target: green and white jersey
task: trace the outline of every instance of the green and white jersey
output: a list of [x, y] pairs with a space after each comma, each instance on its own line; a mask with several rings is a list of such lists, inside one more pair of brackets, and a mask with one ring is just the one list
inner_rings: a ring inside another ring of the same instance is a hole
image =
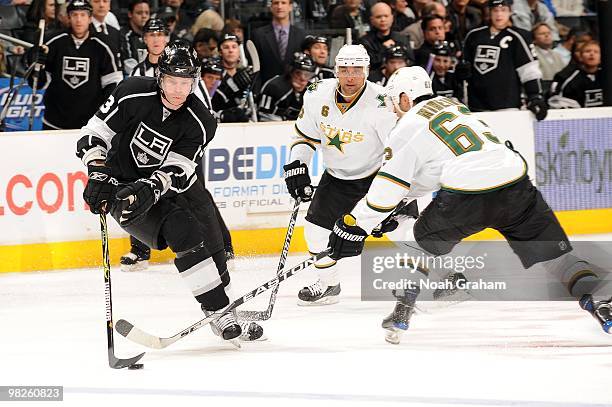
[[316, 147], [320, 149], [325, 167], [332, 176], [346, 180], [360, 179], [372, 175], [382, 166], [385, 144], [389, 134], [396, 122], [396, 116], [386, 108], [383, 87], [367, 81], [360, 93], [349, 103], [344, 103], [337, 93], [338, 81], [334, 78], [319, 81], [310, 85], [305, 93], [303, 107], [296, 122], [289, 162], [296, 160], [308, 164]]
[[418, 197], [440, 189], [460, 193], [472, 194], [489, 192], [512, 184], [526, 177], [527, 167], [520, 155], [500, 142], [485, 123], [472, 114], [463, 104], [445, 97], [436, 97], [421, 102], [416, 105], [399, 120], [389, 137], [387, 152], [390, 157], [378, 173], [366, 197], [366, 202], [358, 204], [354, 212], [359, 224], [368, 232], [380, 222], [405, 197]]

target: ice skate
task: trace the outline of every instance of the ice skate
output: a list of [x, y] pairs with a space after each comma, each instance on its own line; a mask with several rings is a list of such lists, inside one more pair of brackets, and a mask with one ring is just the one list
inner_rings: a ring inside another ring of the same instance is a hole
[[444, 283], [447, 288], [439, 288], [434, 291], [433, 296], [434, 301], [447, 302], [446, 307], [473, 299], [473, 297], [467, 289], [463, 288], [467, 280], [464, 274], [459, 272], [449, 272], [444, 278], [439, 281], [439, 283]]
[[393, 290], [393, 294], [397, 299], [394, 309], [391, 314], [384, 318], [381, 325], [385, 332], [385, 340], [392, 344], [400, 344], [402, 334], [409, 328], [410, 319], [415, 310], [415, 303], [419, 292], [418, 287], [415, 291], [403, 290], [402, 294], [398, 295], [402, 290], [399, 291]]
[[579, 302], [581, 308], [587, 311], [597, 320], [604, 331], [609, 334], [612, 334], [612, 298], [600, 301], [594, 301], [594, 300], [591, 294], [584, 294]]
[[[241, 348], [238, 340], [242, 333], [242, 329], [240, 325], [237, 321], [234, 312], [230, 312], [210, 323], [211, 329], [214, 334], [220, 337], [224, 340], [229, 341], [236, 347]], [[203, 309], [204, 314], [208, 316], [214, 313], [213, 311], [208, 311]]]
[[238, 339], [245, 342], [260, 341], [264, 341], [268, 338], [264, 335], [264, 331], [262, 326], [256, 322], [243, 321], [239, 321], [241, 328], [242, 332]]
[[150, 250], [143, 250], [135, 246], [132, 246], [130, 251], [121, 257], [120, 260], [121, 270], [127, 272], [140, 271], [145, 270], [148, 268], [150, 256], [151, 254]]
[[332, 286], [326, 286], [324, 287], [322, 282], [319, 278], [315, 283], [301, 289], [298, 294], [298, 305], [303, 306], [314, 306], [335, 304], [339, 302], [339, 295], [341, 291], [340, 284]]

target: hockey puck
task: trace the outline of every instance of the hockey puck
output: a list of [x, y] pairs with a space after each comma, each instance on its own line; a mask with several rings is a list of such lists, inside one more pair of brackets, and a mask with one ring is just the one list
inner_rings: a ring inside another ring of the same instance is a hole
[[143, 369], [144, 365], [145, 364], [137, 363], [129, 366], [128, 367], [129, 370], [138, 370]]

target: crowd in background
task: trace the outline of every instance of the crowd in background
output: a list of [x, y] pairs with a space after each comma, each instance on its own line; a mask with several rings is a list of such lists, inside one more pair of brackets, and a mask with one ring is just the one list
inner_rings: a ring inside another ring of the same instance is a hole
[[[79, 120], [51, 117], [45, 123], [47, 128], [73, 128], [99, 107], [119, 80], [130, 75], [154, 76], [159, 49], [169, 41], [182, 40], [192, 44], [202, 62], [202, 82], [209, 107], [222, 122], [294, 120], [300, 112], [304, 92], [310, 83], [334, 76], [333, 58], [340, 45], [349, 40], [365, 47], [370, 57], [369, 81], [384, 85], [391, 74], [401, 66], [420, 65], [431, 74], [435, 93], [463, 101], [474, 110], [528, 108], [536, 113], [549, 108], [602, 106], [601, 55], [596, 33], [588, 20], [576, 19], [571, 25], [557, 17], [553, 1], [523, 0], [344, 0], [340, 3], [333, 0], [272, 0], [267, 3], [211, 0], [160, 0], [153, 3], [146, 0], [30, 0], [2, 0], [0, 8], [0, 32], [34, 44], [38, 44], [39, 20], [45, 19], [44, 42], [49, 44], [48, 57], [2, 39], [0, 51], [0, 73], [4, 76], [23, 76], [33, 62], [45, 63], [49, 66], [40, 78], [39, 88], [63, 78], [67, 85], [61, 92], [78, 92], [82, 77], [77, 64], [67, 73], [66, 68], [53, 68], [53, 61], [62, 50], [54, 50], [54, 44], [76, 44], [76, 53], [86, 37], [100, 40], [91, 46], [92, 62], [87, 75], [98, 77], [97, 94], [86, 102], [92, 105]], [[494, 52], [484, 55], [492, 31], [477, 29], [495, 26], [491, 11], [497, 5], [511, 8], [510, 26], [515, 43], [527, 43], [532, 59], [521, 63], [519, 56], [509, 61]], [[476, 104], [477, 90], [492, 70], [501, 69], [503, 64], [510, 64], [518, 79], [486, 86], [511, 86], [512, 90], [485, 94], [487, 99], [504, 98]], [[254, 43], [260, 64], [259, 72], [253, 69], [253, 59], [244, 42], [249, 39]], [[83, 98], [61, 96], [62, 109], [85, 103]], [[534, 74], [530, 62], [535, 61], [540, 77], [537, 88], [529, 87]], [[84, 12], [93, 18], [81, 21], [77, 15]], [[58, 101], [45, 96], [45, 107]], [[586, 2], [585, 12], [594, 5]]]

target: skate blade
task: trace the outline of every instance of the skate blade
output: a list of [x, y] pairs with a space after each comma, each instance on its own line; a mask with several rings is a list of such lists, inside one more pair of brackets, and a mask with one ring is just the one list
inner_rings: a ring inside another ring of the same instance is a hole
[[384, 328], [385, 332], [385, 341], [387, 342], [395, 345], [400, 344], [401, 340], [401, 336], [403, 335], [404, 331], [405, 330], [400, 330], [396, 328]]
[[264, 333], [260, 338], [254, 339], [243, 338], [242, 336], [240, 337], [239, 337], [241, 342], [247, 342], [245, 343], [256, 342], [260, 342], [267, 341], [268, 339], [268, 338]]
[[147, 269], [149, 265], [149, 261], [142, 261], [132, 265], [121, 265], [121, 270], [124, 272], [134, 272], [143, 271]]
[[235, 348], [240, 349], [241, 349], [241, 347], [240, 340], [237, 338], [233, 338], [235, 339], [225, 340], [225, 342], [228, 342], [234, 346]]
[[311, 307], [320, 306], [331, 305], [335, 304], [339, 302], [339, 300], [338, 296], [334, 296], [332, 297], [325, 297], [319, 300], [315, 301], [304, 301], [298, 298], [297, 304], [298, 306]]

